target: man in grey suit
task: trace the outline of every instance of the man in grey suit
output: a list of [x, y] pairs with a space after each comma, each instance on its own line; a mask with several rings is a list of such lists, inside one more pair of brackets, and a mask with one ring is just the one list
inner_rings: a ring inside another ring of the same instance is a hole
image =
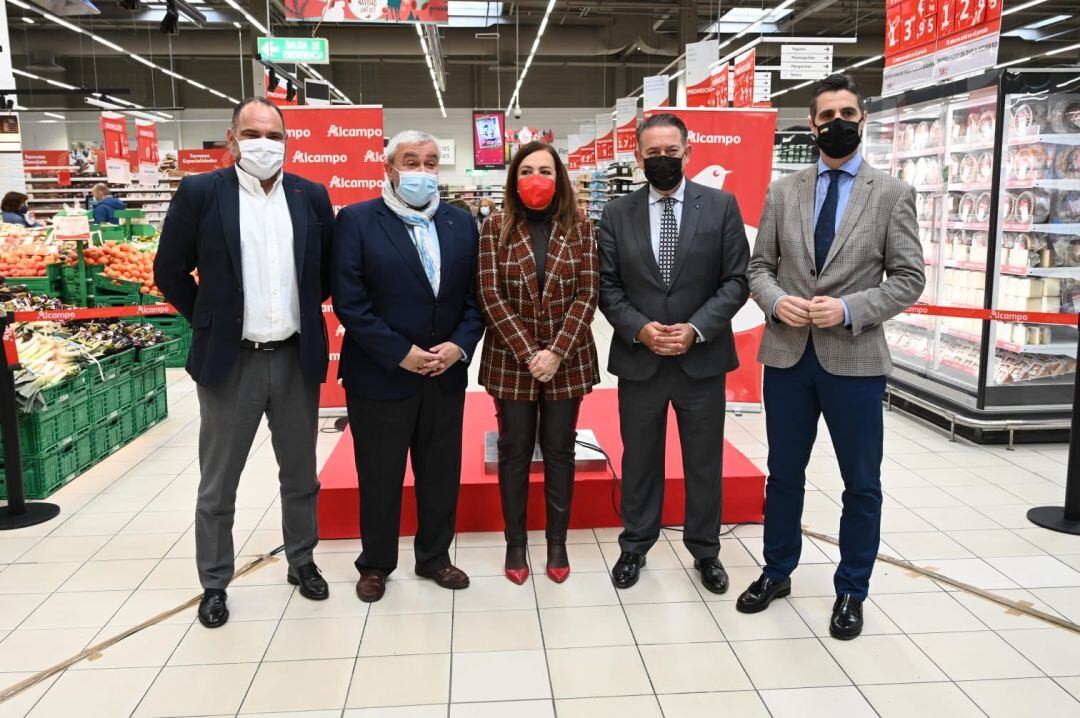
[[883, 453], [882, 397], [891, 363], [882, 324], [917, 301], [926, 283], [915, 212], [914, 189], [863, 161], [858, 151], [866, 116], [864, 102], [853, 79], [837, 73], [817, 83], [811, 92], [810, 121], [822, 157], [815, 166], [771, 184], [749, 270], [753, 296], [768, 318], [759, 358], [765, 364], [764, 397], [769, 448], [763, 574], [738, 598], [737, 609], [747, 614], [765, 610], [773, 599], [791, 594], [790, 575], [799, 561], [805, 474], [822, 414], [826, 420], [845, 486], [839, 536], [841, 557], [834, 579], [836, 595], [829, 633], [842, 641], [857, 637], [863, 628], [862, 610], [879, 544], [881, 504], [880, 466]]
[[659, 537], [663, 504], [666, 431], [669, 404], [675, 407], [683, 456], [686, 496], [683, 538], [708, 591], [725, 593], [729, 578], [718, 558], [726, 373], [739, 367], [730, 321], [748, 299], [747, 267], [749, 248], [737, 202], [732, 194], [692, 183], [682, 176], [691, 154], [686, 125], [675, 115], [658, 113], [638, 126], [636, 158], [650, 184], [605, 206], [599, 227], [600, 275], [600, 308], [614, 328], [608, 369], [619, 378], [619, 408], [623, 455], [621, 555], [611, 574], [616, 588], [629, 588], [637, 582], [648, 551]]

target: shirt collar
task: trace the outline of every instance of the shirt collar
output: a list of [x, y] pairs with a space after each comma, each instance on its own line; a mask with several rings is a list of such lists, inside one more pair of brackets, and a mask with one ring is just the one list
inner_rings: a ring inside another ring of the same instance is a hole
[[650, 184], [649, 187], [649, 203], [655, 203], [660, 202], [665, 196], [669, 196], [675, 199], [677, 203], [683, 204], [686, 185], [686, 180], [684, 177], [672, 195], [663, 195], [659, 192]]
[[234, 166], [241, 188], [252, 194], [259, 196], [268, 196], [276, 191], [282, 184], [284, 173], [283, 171], [279, 171], [269, 194], [263, 191], [261, 181], [254, 176], [242, 170], [240, 166], [237, 164]]
[[[858, 153], [838, 168], [841, 171], [853, 177], [857, 175], [863, 160], [862, 155]], [[818, 165], [818, 176], [825, 174], [831, 169], [819, 158]]]

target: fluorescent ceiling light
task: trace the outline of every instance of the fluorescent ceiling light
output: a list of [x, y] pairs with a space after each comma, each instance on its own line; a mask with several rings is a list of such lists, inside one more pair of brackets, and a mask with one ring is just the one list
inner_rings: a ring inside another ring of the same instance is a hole
[[1070, 19], [1073, 15], [1058, 14], [1027, 24], [1018, 29], [1025, 30], [1037, 29]]
[[34, 24], [34, 20], [32, 18], [28, 17], [23, 17], [24, 22], [28, 24]]
[[1047, 0], [1030, 0], [1028, 2], [1002, 10], [1001, 15], [1006, 16], [1044, 3]]
[[225, 0], [226, 4], [228, 5], [243, 16], [258, 30], [265, 35], [271, 35], [270, 31], [245, 9], [238, 4], [235, 0]]
[[995, 65], [993, 69], [999, 69], [1021, 63], [1029, 61], [1035, 58], [1031, 56], [1005, 62]]
[[436, 77], [430, 52], [424, 34], [424, 29], [420, 23], [416, 23], [414, 26], [418, 35], [420, 44], [425, 57], [441, 114], [443, 118], [447, 117], [441, 91]]
[[542, 36], [547, 27], [548, 21], [556, 3], [556, 0], [549, 0], [549, 1], [531, 49], [516, 83], [515, 87], [506, 111], [507, 115], [511, 112], [516, 104], [520, 105], [520, 92], [523, 81], [531, 65], [537, 51], [539, 47]]
[[43, 114], [46, 116], [51, 117], [58, 120], [66, 120], [66, 117], [64, 115], [52, 112], [44, 112]]
[[882, 59], [883, 55], [877, 55], [872, 57], [851, 65], [840, 70], [841, 72], [865, 66], [874, 62], [878, 60]]
[[1059, 54], [1075, 50], [1080, 49], [1080, 43], [1060, 48], [1048, 51], [1043, 54], [1046, 56], [1050, 56]]

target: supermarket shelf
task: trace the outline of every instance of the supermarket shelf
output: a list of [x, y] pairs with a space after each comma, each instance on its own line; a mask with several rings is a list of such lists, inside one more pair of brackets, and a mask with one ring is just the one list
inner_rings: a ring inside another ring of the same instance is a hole
[[1016, 232], [1029, 232], [1060, 235], [1080, 235], [1080, 223], [1028, 224], [1017, 224], [1007, 223], [1003, 225], [1003, 231]]
[[917, 158], [939, 156], [944, 154], [945, 150], [942, 146], [937, 148], [927, 148], [899, 151], [894, 154], [897, 159], [912, 159]]
[[[948, 221], [944, 223], [946, 228], [947, 229], [972, 230], [976, 231], [988, 229], [988, 222], [974, 222]], [[1029, 231], [1027, 230], [1015, 230], [1018, 231]], [[1006, 225], [1005, 230], [1009, 231]]]
[[938, 184], [936, 185], [915, 185], [914, 189], [918, 192], [940, 192], [944, 188], [942, 184]]
[[933, 321], [923, 316], [904, 314], [900, 314], [893, 319], [903, 325], [926, 331], [933, 331]]
[[[890, 343], [888, 345], [891, 351], [902, 357], [917, 361], [928, 362], [932, 360], [931, 354], [917, 352], [901, 346]], [[926, 367], [917, 367], [920, 369], [924, 369]]]
[[1080, 279], [1080, 267], [1051, 267], [1047, 268], [1041, 267], [1026, 268], [1026, 275], [1038, 277], [1066, 279]]
[[[1057, 356], [1066, 356], [1075, 357], [1077, 348], [1076, 342], [1054, 342], [1046, 344], [1022, 345], [998, 339], [995, 344], [998, 349], [1021, 354], [1037, 354]], [[981, 335], [976, 335], [943, 327], [942, 333], [954, 338], [980, 345], [982, 341]]]
[[957, 183], [950, 183], [948, 186], [948, 191], [953, 192], [965, 192], [988, 191], [992, 189], [992, 184], [990, 183], [969, 184]]
[[952, 371], [965, 377], [974, 378], [978, 376], [978, 372], [975, 367], [971, 367], [955, 361], [947, 359], [941, 359], [939, 363], [941, 367]]
[[1080, 133], [1072, 134], [1046, 134], [1011, 137], [1009, 141], [1009, 145], [1019, 145], [1043, 143], [1070, 145], [1080, 145]]
[[958, 153], [985, 150], [990, 150], [994, 149], [994, 144], [992, 140], [987, 142], [978, 142], [952, 145], [948, 148], [950, 153]]

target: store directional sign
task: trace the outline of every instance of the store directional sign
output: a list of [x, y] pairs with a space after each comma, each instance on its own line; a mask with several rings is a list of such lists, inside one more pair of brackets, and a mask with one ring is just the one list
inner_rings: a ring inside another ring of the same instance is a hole
[[329, 64], [329, 54], [328, 39], [321, 38], [263, 37], [259, 39], [258, 46], [259, 52], [263, 60], [276, 63], [296, 63]]
[[833, 67], [833, 46], [820, 44], [783, 44], [781, 58], [781, 79], [788, 80], [812, 80], [821, 78], [831, 74]]

